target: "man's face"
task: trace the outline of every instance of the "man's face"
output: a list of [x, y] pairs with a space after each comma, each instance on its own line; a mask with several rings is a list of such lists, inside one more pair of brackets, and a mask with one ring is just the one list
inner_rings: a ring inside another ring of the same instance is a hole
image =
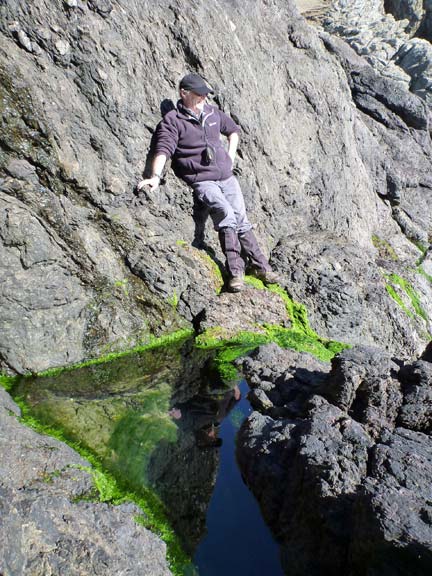
[[201, 111], [203, 108], [206, 99], [206, 95], [200, 95], [188, 90], [180, 89], [180, 95], [182, 100], [185, 107], [191, 110], [197, 109]]

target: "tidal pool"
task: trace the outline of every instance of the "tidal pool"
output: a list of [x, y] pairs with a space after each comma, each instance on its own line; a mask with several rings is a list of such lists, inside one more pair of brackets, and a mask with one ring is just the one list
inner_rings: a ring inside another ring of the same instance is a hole
[[66, 437], [90, 449], [103, 463], [106, 468], [131, 489], [138, 491], [144, 487], [153, 489], [165, 505], [170, 520], [186, 551], [194, 560], [187, 573], [202, 576], [234, 576], [283, 575], [279, 560], [279, 548], [261, 517], [258, 505], [241, 478], [235, 458], [235, 435], [241, 423], [251, 410], [246, 398], [247, 386], [243, 379], [226, 387], [215, 375], [211, 353], [196, 348], [192, 339], [126, 356], [114, 361], [64, 372], [57, 376], [21, 379], [14, 388], [13, 395], [23, 398], [39, 422], [59, 427]]

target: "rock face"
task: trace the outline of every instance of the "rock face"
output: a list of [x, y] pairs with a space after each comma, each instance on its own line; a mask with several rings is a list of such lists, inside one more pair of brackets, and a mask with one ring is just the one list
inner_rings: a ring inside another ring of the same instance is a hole
[[385, 352], [369, 347], [353, 347], [334, 358], [330, 372], [305, 354], [299, 355], [270, 345], [259, 349], [243, 362], [245, 374], [252, 387], [252, 396], [265, 395], [268, 402], [254, 405], [258, 411], [251, 415], [241, 429], [238, 447], [238, 458], [244, 477], [260, 502], [265, 516], [280, 541], [284, 567], [292, 575], [340, 573], [370, 576], [374, 574], [397, 575], [410, 574], [427, 575], [432, 569], [431, 477], [432, 453], [430, 398], [432, 364], [423, 359], [400, 366]]
[[[221, 284], [206, 253], [190, 246], [203, 224], [192, 220], [193, 203], [190, 191], [167, 170], [164, 183], [155, 194], [133, 192], [145, 167], [154, 129], [160, 118], [162, 101], [177, 99], [176, 82], [189, 70], [203, 74], [217, 89], [214, 102], [241, 124], [242, 136], [236, 167], [258, 237], [282, 275], [287, 290], [309, 307], [312, 326], [325, 338], [342, 338], [351, 344], [379, 344], [402, 357], [418, 353], [426, 344], [432, 297], [430, 281], [415, 266], [422, 253], [413, 242], [427, 245], [431, 231], [431, 153], [428, 106], [401, 83], [355, 54], [344, 42], [308, 27], [291, 1], [220, 2], [215, 9], [203, 1], [142, 2], [21, 2], [6, 0], [0, 5], [0, 232], [1, 238], [0, 369], [11, 373], [42, 370], [148, 341], [149, 336], [196, 324], [207, 311], [215, 324], [225, 322], [216, 292]], [[223, 260], [209, 222], [206, 239], [216, 250], [216, 264]]]
[[75, 575], [106, 574], [145, 574], [151, 576], [167, 576], [171, 574], [165, 556], [165, 544], [151, 532], [136, 523], [133, 518], [141, 512], [134, 504], [123, 504], [119, 506], [84, 501], [93, 489], [93, 483], [89, 472], [80, 468], [90, 466], [87, 462], [67, 446], [49, 437], [40, 435], [19, 423], [15, 417], [21, 412], [2, 388], [0, 394], [0, 424], [2, 432], [0, 439], [1, 462], [0, 503], [0, 572], [5, 575], [30, 574], [43, 576], [50, 573]]

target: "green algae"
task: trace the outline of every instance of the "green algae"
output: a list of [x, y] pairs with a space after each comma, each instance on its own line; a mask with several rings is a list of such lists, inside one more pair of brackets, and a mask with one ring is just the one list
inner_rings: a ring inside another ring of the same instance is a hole
[[264, 285], [263, 281], [251, 276], [245, 276], [245, 283], [257, 289], [262, 290], [266, 289], [279, 295], [283, 301], [292, 326], [288, 328], [274, 324], [264, 324], [259, 327], [259, 332], [241, 331], [229, 338], [225, 338], [226, 332], [223, 327], [213, 327], [197, 337], [195, 341], [196, 346], [205, 349], [217, 350], [212, 363], [215, 369], [223, 381], [228, 385], [233, 383], [239, 379], [239, 373], [233, 364], [234, 360], [249, 353], [258, 346], [274, 342], [284, 348], [290, 348], [300, 352], [308, 352], [323, 361], [329, 362], [336, 354], [349, 347], [349, 345], [320, 337], [309, 325], [306, 307], [292, 299], [284, 289], [277, 284]]
[[383, 239], [376, 235], [372, 235], [372, 242], [375, 247], [378, 251], [380, 258], [388, 260], [397, 261], [398, 259], [397, 255], [395, 251], [389, 242]]
[[57, 376], [62, 373], [88, 367], [115, 361], [119, 359], [141, 353], [148, 350], [151, 350], [167, 346], [191, 337], [194, 333], [192, 329], [182, 329], [170, 334], [159, 337], [152, 336], [149, 342], [145, 344], [136, 346], [130, 349], [123, 351], [110, 353], [99, 357], [90, 359], [83, 362], [61, 367], [49, 369], [36, 374], [25, 374], [24, 376], [38, 377]]
[[15, 396], [14, 400], [21, 409], [21, 416], [17, 419], [39, 433], [47, 435], [69, 445], [79, 454], [90, 463], [89, 467], [76, 465], [75, 467], [86, 471], [91, 474], [96, 495], [89, 495], [89, 499], [93, 499], [114, 505], [118, 505], [127, 502], [133, 502], [142, 510], [142, 514], [134, 517], [135, 522], [143, 525], [160, 536], [167, 546], [167, 558], [172, 572], [177, 576], [183, 576], [191, 564], [190, 558], [185, 553], [179, 539], [171, 527], [165, 507], [154, 491], [144, 486], [134, 490], [123, 480], [108, 471], [100, 458], [80, 442], [73, 439], [62, 429], [56, 426], [43, 423], [33, 415], [31, 409], [22, 397]]
[[[385, 278], [390, 282], [386, 285], [386, 289], [389, 294], [407, 315], [413, 318], [417, 316], [428, 322], [428, 315], [421, 306], [420, 297], [408, 281], [396, 274], [386, 274]], [[410, 302], [412, 309], [409, 309], [396, 290], [397, 285], [407, 296]]]

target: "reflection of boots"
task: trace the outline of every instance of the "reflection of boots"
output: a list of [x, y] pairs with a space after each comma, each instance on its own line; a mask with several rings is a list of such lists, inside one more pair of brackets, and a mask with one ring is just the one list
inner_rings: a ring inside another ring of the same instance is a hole
[[218, 447], [222, 445], [222, 439], [218, 437], [215, 429], [212, 425], [210, 427], [197, 430], [194, 433], [196, 441], [196, 445], [200, 448], [214, 448]]
[[243, 289], [244, 262], [241, 256], [241, 247], [235, 228], [226, 228], [219, 230], [219, 237], [221, 248], [226, 258], [226, 266], [231, 278], [229, 281], [229, 289], [234, 292], [237, 292]]

